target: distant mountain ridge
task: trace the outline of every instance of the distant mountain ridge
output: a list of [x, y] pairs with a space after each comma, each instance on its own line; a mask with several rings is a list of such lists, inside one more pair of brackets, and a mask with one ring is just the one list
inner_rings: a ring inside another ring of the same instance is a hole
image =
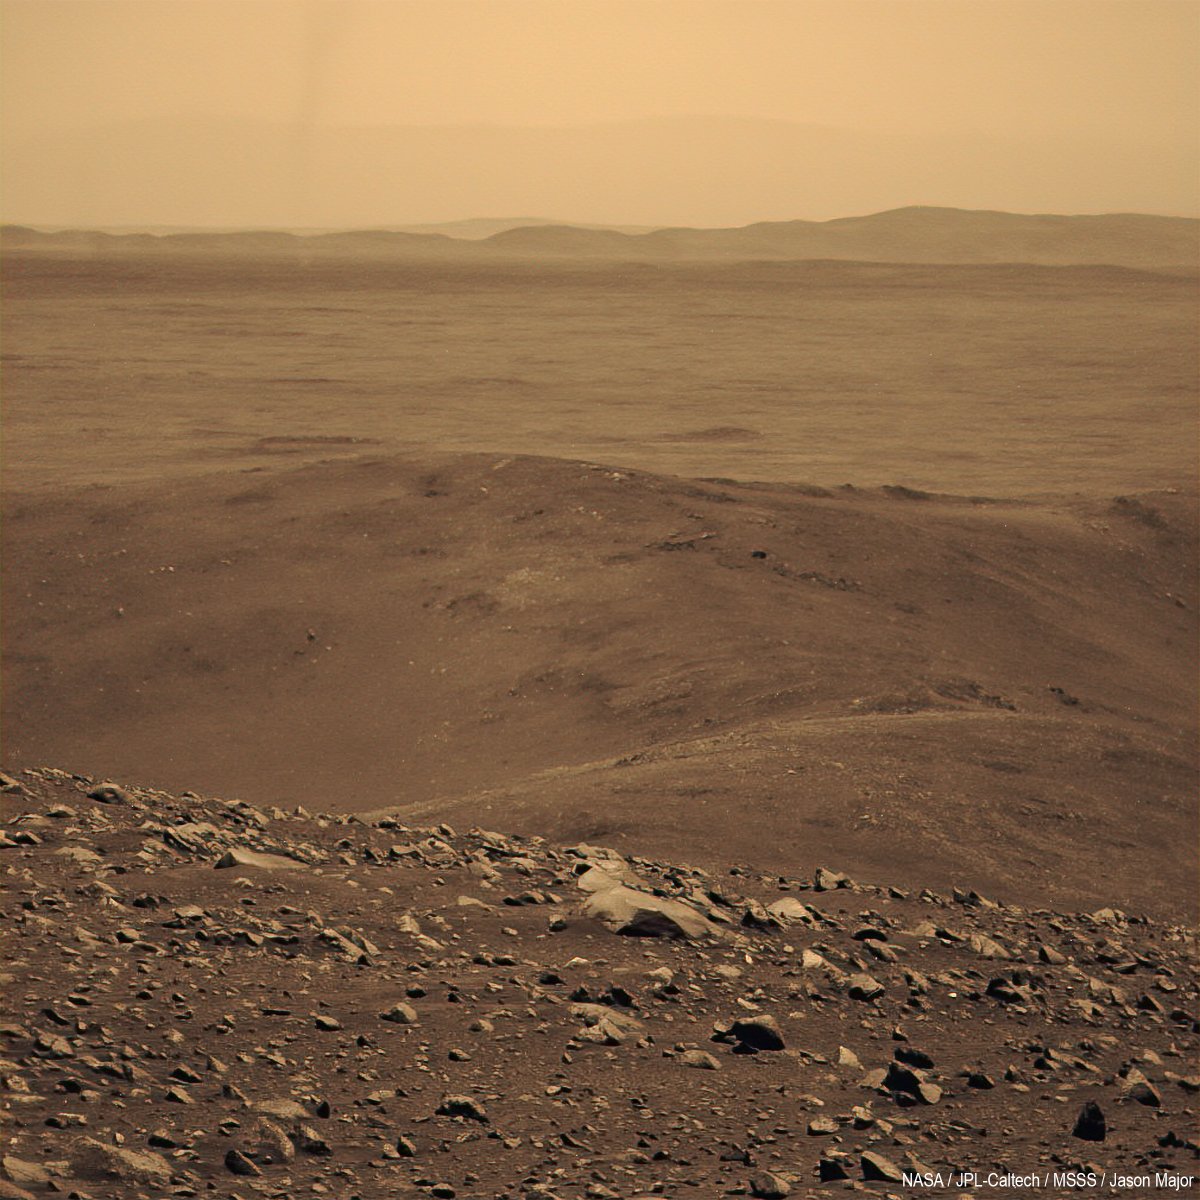
[[[528, 224], [480, 221], [448, 223], [445, 228], [472, 231], [456, 238], [427, 225], [424, 232], [378, 229], [309, 234], [265, 231], [120, 234], [71, 230], [49, 233], [13, 224], [0, 229], [0, 249], [87, 253], [219, 253], [255, 255], [330, 256], [441, 259], [481, 262], [490, 259], [582, 259], [618, 262], [759, 261], [822, 260], [964, 264], [1109, 265], [1151, 270], [1196, 268], [1200, 263], [1200, 219], [1127, 213], [1096, 215], [1019, 214], [995, 211], [924, 207], [906, 207], [863, 216], [817, 221], [762, 222], [735, 228], [664, 228], [635, 233], [617, 228], [546, 223], [533, 217]], [[491, 224], [502, 226], [497, 232], [478, 237]]]
[[457, 239], [482, 240], [513, 229], [540, 226], [561, 226], [566, 225], [583, 230], [611, 230], [626, 234], [640, 234], [654, 231], [659, 227], [654, 225], [604, 224], [585, 222], [566, 222], [559, 219], [536, 217], [520, 217], [516, 218], [478, 218], [444, 222], [400, 224], [384, 227], [400, 232], [424, 234], [438, 234]]

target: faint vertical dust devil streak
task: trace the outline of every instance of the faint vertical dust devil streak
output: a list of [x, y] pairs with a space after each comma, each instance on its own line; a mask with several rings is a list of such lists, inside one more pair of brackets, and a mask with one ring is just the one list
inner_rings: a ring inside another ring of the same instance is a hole
[[323, 0], [305, 0], [300, 10], [303, 23], [297, 109], [289, 142], [289, 186], [292, 194], [290, 207], [295, 225], [324, 226], [330, 224], [336, 210], [326, 210], [327, 198], [325, 164], [320, 163], [317, 127], [337, 46], [351, 18], [350, 13], [339, 4]]

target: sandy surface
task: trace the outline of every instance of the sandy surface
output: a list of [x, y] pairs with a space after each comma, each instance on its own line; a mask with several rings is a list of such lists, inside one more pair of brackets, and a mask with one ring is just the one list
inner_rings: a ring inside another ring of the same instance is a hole
[[705, 483], [555, 459], [422, 453], [204, 475], [179, 482], [65, 490], [12, 503], [7, 516], [5, 750], [9, 763], [51, 762], [174, 788], [355, 810], [396, 806], [529, 832], [649, 848], [711, 863], [730, 856], [776, 870], [836, 851], [850, 867], [888, 864], [896, 879], [949, 883], [968, 861], [979, 884], [1014, 895], [1086, 902], [1119, 898], [1160, 911], [1193, 903], [1192, 864], [1173, 850], [1194, 834], [1195, 496], [1176, 493], [1087, 501], [981, 503], [903, 491]]
[[1188, 484], [1194, 476], [1196, 278], [1097, 267], [907, 266], [836, 263], [729, 265], [513, 264], [54, 258], [12, 253], [6, 259], [3, 294], [6, 485], [23, 490], [247, 467], [285, 453], [310, 460], [367, 439], [392, 452], [418, 447], [574, 457], [677, 474], [867, 486], [889, 484], [988, 496], [1075, 492], [1105, 495]]

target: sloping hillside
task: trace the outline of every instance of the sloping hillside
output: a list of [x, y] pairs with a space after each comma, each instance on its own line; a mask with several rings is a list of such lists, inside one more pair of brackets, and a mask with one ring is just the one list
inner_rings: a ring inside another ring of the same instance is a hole
[[1114, 899], [1171, 910], [1191, 903], [1188, 863], [1173, 850], [1195, 834], [1193, 717], [1195, 578], [1194, 498], [1169, 493], [1094, 503], [994, 503], [913, 493], [686, 480], [554, 459], [429, 455], [344, 461], [12, 501], [7, 512], [5, 754], [12, 764], [43, 763], [262, 800], [402, 810], [571, 839], [601, 839], [627, 849], [664, 849], [688, 859], [749, 858], [772, 870], [832, 857], [857, 870], [888, 863], [892, 878], [936, 884], [969, 872], [981, 885], [1034, 897]]

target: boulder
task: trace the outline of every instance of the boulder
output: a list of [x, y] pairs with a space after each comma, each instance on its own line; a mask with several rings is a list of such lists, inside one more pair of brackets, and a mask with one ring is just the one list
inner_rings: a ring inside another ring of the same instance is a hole
[[757, 1014], [746, 1018], [737, 1020], [733, 1024], [731, 1032], [740, 1043], [750, 1046], [757, 1050], [777, 1051], [784, 1049], [785, 1044], [783, 1036], [776, 1019], [768, 1014]]
[[405, 1002], [398, 1002], [389, 1009], [379, 1014], [381, 1020], [399, 1024], [417, 1024], [419, 1019], [415, 1008]]
[[254, 851], [239, 847], [231, 847], [214, 864], [214, 869], [224, 869], [240, 867], [267, 870], [293, 870], [302, 869], [303, 864], [293, 859], [282, 856]]
[[438, 1115], [457, 1117], [485, 1124], [489, 1123], [489, 1117], [483, 1104], [468, 1096], [462, 1095], [446, 1095], [440, 1103], [436, 1111]]
[[784, 1200], [792, 1194], [791, 1186], [782, 1176], [773, 1172], [764, 1172], [752, 1177], [750, 1181], [750, 1195], [761, 1200]]
[[130, 799], [128, 792], [118, 785], [106, 782], [98, 785], [87, 792], [87, 797], [101, 803], [116, 804], [127, 804]]
[[52, 1173], [45, 1164], [21, 1159], [7, 1154], [0, 1161], [0, 1168], [7, 1179], [17, 1184], [44, 1184], [49, 1183], [52, 1177]]
[[592, 893], [583, 905], [583, 915], [597, 919], [619, 935], [693, 940], [716, 936], [718, 931], [699, 910], [685, 902], [657, 896], [620, 884], [616, 884]]
[[851, 975], [848, 982], [848, 993], [851, 998], [862, 1001], [871, 1001], [883, 994], [885, 990], [884, 986], [872, 977], [862, 973]]
[[1071, 1135], [1081, 1140], [1096, 1141], [1104, 1141], [1107, 1133], [1106, 1121], [1103, 1113], [1099, 1105], [1093, 1101], [1088, 1101], [1082, 1107], [1078, 1115]]
[[292, 1161], [296, 1155], [295, 1147], [283, 1128], [271, 1120], [260, 1118], [255, 1121], [241, 1134], [238, 1144], [242, 1153], [257, 1163], [268, 1164], [278, 1164]]
[[978, 933], [971, 933], [967, 939], [967, 943], [971, 950], [981, 957], [988, 959], [1008, 960], [1012, 958], [1011, 953], [996, 940], [984, 934]]
[[309, 1115], [308, 1110], [298, 1102], [289, 1098], [277, 1098], [259, 1101], [253, 1104], [252, 1111], [274, 1117], [283, 1120], [297, 1120], [306, 1119]]
[[788, 896], [779, 899], [768, 905], [766, 910], [771, 916], [780, 921], [810, 925], [815, 924], [815, 916], [813, 911], [810, 907], [794, 897]]
[[819, 892], [835, 890], [841, 888], [848, 888], [852, 886], [852, 882], [849, 877], [842, 873], [832, 871], [824, 867], [818, 867], [814, 876], [813, 886], [814, 890]]
[[862, 1178], [867, 1181], [883, 1181], [897, 1183], [902, 1181], [903, 1173], [900, 1167], [891, 1160], [876, 1152], [869, 1151], [862, 1153], [861, 1160]]
[[170, 1182], [172, 1170], [167, 1160], [153, 1151], [134, 1150], [105, 1143], [93, 1138], [84, 1138], [77, 1143], [72, 1158], [73, 1169], [81, 1178], [147, 1185], [164, 1185]]
[[924, 1104], [936, 1104], [941, 1098], [941, 1088], [927, 1080], [921, 1071], [893, 1061], [890, 1065], [882, 1085], [890, 1091], [902, 1093], [915, 1098]]
[[611, 1046], [623, 1044], [627, 1041], [640, 1037], [643, 1027], [638, 1019], [606, 1005], [590, 1003], [574, 1003], [570, 1010], [571, 1015], [582, 1022], [582, 1027], [575, 1037], [588, 1041], [592, 1041]]

